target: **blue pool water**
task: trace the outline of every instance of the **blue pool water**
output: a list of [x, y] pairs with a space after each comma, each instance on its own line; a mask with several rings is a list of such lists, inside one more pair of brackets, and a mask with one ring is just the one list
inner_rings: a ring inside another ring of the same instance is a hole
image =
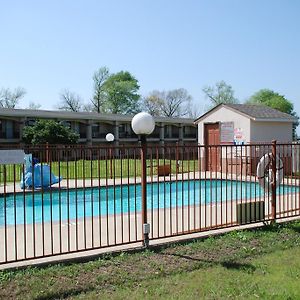
[[[141, 185], [124, 185], [122, 186], [80, 189], [74, 190], [46, 191], [43, 195], [38, 192], [25, 194], [25, 199], [23, 193], [0, 198], [0, 225], [25, 224], [29, 224], [42, 222], [55, 221], [61, 220], [65, 221], [84, 217], [132, 212], [141, 210]], [[147, 205], [148, 209], [166, 208], [170, 207], [199, 204], [206, 204], [239, 199], [246, 199], [264, 196], [264, 192], [258, 183], [224, 180], [191, 180], [191, 181], [148, 184], [147, 191]], [[299, 190], [299, 188], [290, 186], [281, 186], [277, 189], [280, 194], [291, 193]]]

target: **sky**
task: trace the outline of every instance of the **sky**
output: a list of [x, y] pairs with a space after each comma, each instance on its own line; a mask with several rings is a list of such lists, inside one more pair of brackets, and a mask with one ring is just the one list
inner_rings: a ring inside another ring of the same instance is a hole
[[253, 94], [263, 88], [271, 89], [283, 95], [294, 104], [296, 112], [300, 115], [300, 1], [296, 0], [139, 0], [70, 0], [32, 1], [0, 0], [0, 88], [10, 88], [23, 87], [27, 93], [19, 104], [20, 108], [27, 107], [30, 102], [42, 104], [42, 109], [57, 109], [60, 94], [63, 89], [67, 89], [78, 94], [87, 102], [91, 99], [93, 90], [92, 75], [99, 68], [105, 66], [113, 73], [123, 70], [129, 71], [139, 82], [141, 95], [146, 95], [155, 90], [166, 90], [185, 88], [193, 98], [197, 110], [202, 114], [209, 104], [202, 91], [204, 86], [211, 86], [222, 79], [234, 89], [236, 98], [242, 103]]

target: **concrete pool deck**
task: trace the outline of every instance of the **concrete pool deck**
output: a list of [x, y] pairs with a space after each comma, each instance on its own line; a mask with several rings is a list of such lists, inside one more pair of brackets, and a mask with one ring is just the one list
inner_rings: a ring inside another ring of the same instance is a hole
[[[131, 177], [129, 178], [118, 178], [112, 179], [108, 178], [100, 179], [91, 178], [81, 179], [64, 179], [59, 183], [52, 185], [51, 189], [64, 189], [68, 188], [72, 189], [77, 188], [87, 188], [91, 187], [120, 185], [133, 184], [141, 184], [141, 177]], [[246, 180], [246, 176], [238, 176], [234, 174], [230, 176], [226, 173], [214, 172], [187, 172], [185, 173], [171, 174], [167, 176], [159, 176], [155, 175], [151, 176], [147, 176], [147, 183], [155, 183], [159, 182], [181, 180], [206, 179], [242, 180]], [[15, 185], [10, 182], [5, 185], [0, 185], [0, 194], [4, 194], [5, 191], [7, 194], [16, 193], [32, 193], [33, 189], [21, 189], [20, 184]], [[255, 181], [255, 176], [247, 176], [247, 180]], [[43, 190], [39, 188], [34, 190], [38, 192]], [[50, 189], [44, 189], [46, 191]]]
[[[45, 189], [28, 189], [22, 190], [19, 183], [14, 184], [9, 181], [5, 186], [0, 184], [0, 196], [5, 194], [20, 193], [28, 193], [45, 191], [61, 189], [73, 189], [78, 188], [101, 187], [117, 185], [136, 184], [141, 184], [141, 177], [131, 178], [100, 179], [96, 179], [86, 178], [85, 180], [81, 179], [63, 179], [60, 183], [52, 185], [52, 187]], [[240, 175], [217, 172], [208, 172], [193, 172], [185, 173], [171, 174], [167, 176], [159, 176], [155, 175], [151, 176], [147, 176], [147, 183], [153, 183], [175, 181], [201, 179], [208, 179], [206, 180], [214, 179], [233, 180], [250, 182], [254, 182], [258, 183], [257, 177], [249, 175]], [[292, 185], [300, 187], [300, 179], [285, 178], [283, 183], [286, 185]]]

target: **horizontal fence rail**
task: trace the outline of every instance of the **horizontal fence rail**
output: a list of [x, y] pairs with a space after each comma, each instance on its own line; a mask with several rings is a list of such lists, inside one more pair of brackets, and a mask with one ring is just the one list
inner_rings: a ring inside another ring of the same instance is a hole
[[[186, 145], [166, 146], [147, 145], [144, 155], [142, 145], [113, 147], [71, 146], [32, 146], [23, 148], [25, 154], [33, 156], [30, 164], [0, 164], [0, 265], [19, 261], [137, 243], [143, 245], [146, 229], [150, 242], [159, 239], [259, 222], [273, 222], [277, 219], [299, 216], [300, 212], [300, 158], [300, 144], [274, 144], [224, 145], [212, 145], [202, 146]], [[145, 178], [146, 199], [143, 198], [144, 185], [142, 178]], [[143, 170], [141, 159], [146, 162]]]

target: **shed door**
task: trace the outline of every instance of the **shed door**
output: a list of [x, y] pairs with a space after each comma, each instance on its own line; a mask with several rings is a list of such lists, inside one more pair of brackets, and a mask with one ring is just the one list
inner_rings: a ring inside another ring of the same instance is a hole
[[216, 147], [220, 145], [220, 134], [219, 123], [215, 123], [213, 124], [205, 124], [204, 130], [204, 134], [206, 150], [206, 170], [209, 171], [219, 171], [220, 169], [220, 147]]

